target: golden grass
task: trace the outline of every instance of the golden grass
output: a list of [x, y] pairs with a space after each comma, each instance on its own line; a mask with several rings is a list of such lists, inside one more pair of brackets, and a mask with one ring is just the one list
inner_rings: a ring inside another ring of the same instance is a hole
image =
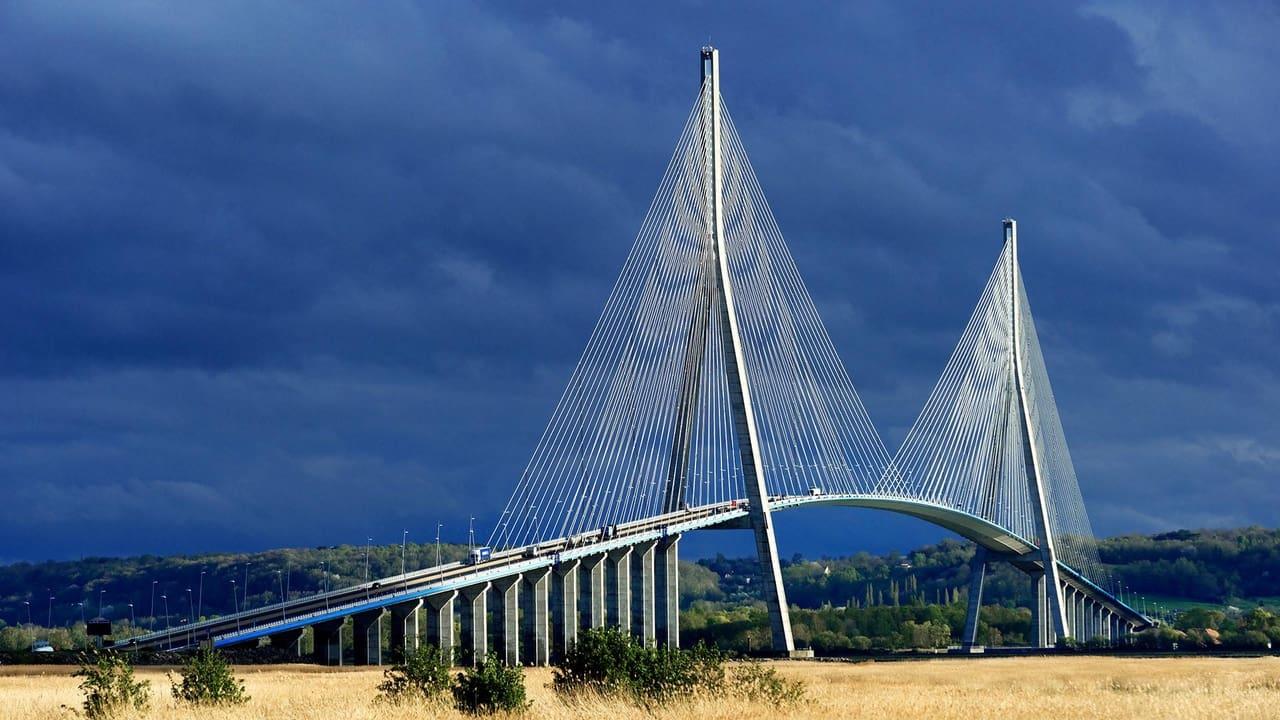
[[[807, 681], [808, 702], [782, 712], [730, 698], [706, 698], [657, 710], [653, 715], [619, 701], [589, 700], [566, 706], [546, 687], [552, 674], [546, 669], [527, 670], [527, 685], [532, 705], [529, 718], [569, 718], [585, 720], [639, 720], [652, 717], [685, 720], [792, 718], [950, 718], [976, 720], [983, 718], [1087, 720], [1093, 718], [1280, 718], [1280, 658], [1183, 658], [1031, 657], [1027, 658], [955, 659], [857, 663], [784, 662], [777, 665], [782, 674]], [[294, 719], [387, 720], [458, 717], [448, 707], [388, 706], [373, 701], [381, 674], [378, 669], [329, 669], [305, 666], [237, 667], [253, 699], [241, 708], [194, 710], [174, 706], [163, 669], [139, 668], [138, 675], [152, 682], [152, 708], [142, 717], [158, 719], [290, 720]], [[80, 706], [80, 696], [70, 667], [0, 667], [0, 719], [72, 718]]]

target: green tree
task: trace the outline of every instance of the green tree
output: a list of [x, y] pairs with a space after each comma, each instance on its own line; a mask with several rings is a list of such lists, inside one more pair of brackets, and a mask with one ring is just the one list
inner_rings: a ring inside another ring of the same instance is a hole
[[223, 656], [215, 649], [201, 647], [179, 670], [180, 680], [173, 683], [171, 690], [174, 700], [180, 704], [197, 706], [239, 705], [249, 701], [243, 681], [237, 679]]
[[441, 696], [451, 685], [450, 671], [451, 663], [446, 660], [438, 647], [424, 644], [419, 646], [414, 652], [407, 653], [403, 660], [384, 671], [384, 681], [377, 686], [382, 699], [395, 703], [411, 699], [433, 700]]
[[456, 676], [452, 689], [455, 705], [462, 712], [473, 715], [492, 714], [499, 712], [516, 713], [527, 709], [523, 670], [518, 667], [508, 667], [495, 655], [490, 654], [474, 667], [468, 668]]
[[132, 665], [125, 656], [108, 650], [84, 652], [79, 659], [79, 668], [72, 676], [82, 678], [79, 687], [84, 695], [83, 708], [87, 720], [100, 720], [113, 717], [122, 712], [131, 709], [141, 712], [149, 705], [150, 691], [149, 682], [135, 679]]

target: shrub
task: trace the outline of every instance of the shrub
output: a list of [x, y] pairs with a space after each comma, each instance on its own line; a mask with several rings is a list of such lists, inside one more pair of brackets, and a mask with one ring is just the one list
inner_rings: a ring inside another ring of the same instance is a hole
[[172, 694], [176, 702], [198, 706], [239, 705], [247, 702], [250, 698], [245, 692], [244, 683], [236, 678], [222, 654], [213, 649], [202, 647], [187, 661], [179, 672], [182, 681], [173, 683]]
[[115, 651], [87, 651], [79, 656], [79, 668], [72, 676], [84, 678], [78, 686], [85, 696], [83, 706], [85, 715], [90, 720], [98, 720], [112, 717], [122, 711], [130, 709], [141, 711], [148, 706], [150, 695], [150, 685], [148, 681], [141, 681], [134, 678], [133, 668], [126, 657]]
[[636, 703], [647, 707], [694, 695], [700, 692], [712, 692], [723, 688], [725, 678], [724, 657], [719, 651], [702, 644], [688, 650], [647, 648], [632, 640], [634, 649], [631, 655], [632, 662], [628, 670], [631, 692]]
[[384, 681], [377, 686], [381, 697], [385, 700], [395, 703], [410, 699], [418, 699], [429, 700], [437, 698], [450, 687], [450, 663], [445, 660], [439, 648], [429, 645], [421, 645], [413, 652], [406, 655], [403, 660], [384, 671]]
[[581, 632], [556, 667], [553, 676], [553, 688], [559, 692], [574, 692], [589, 691], [604, 694], [611, 694], [631, 689], [631, 671], [636, 645], [630, 636], [615, 629], [593, 628]]
[[518, 667], [508, 667], [496, 656], [491, 654], [475, 667], [467, 669], [456, 676], [452, 689], [455, 705], [462, 712], [474, 715], [502, 712], [521, 712], [527, 709], [523, 671]]
[[789, 680], [778, 675], [776, 669], [759, 662], [743, 662], [734, 668], [728, 684], [732, 694], [753, 703], [765, 703], [778, 708], [797, 704], [805, 699], [806, 691], [803, 681]]
[[555, 669], [552, 686], [559, 693], [593, 692], [607, 695], [627, 694], [634, 701], [646, 707], [703, 691], [713, 691], [723, 687], [725, 675], [723, 666], [724, 658], [718, 651], [701, 644], [690, 650], [660, 649], [643, 646], [630, 635], [616, 628], [597, 628], [583, 631]]

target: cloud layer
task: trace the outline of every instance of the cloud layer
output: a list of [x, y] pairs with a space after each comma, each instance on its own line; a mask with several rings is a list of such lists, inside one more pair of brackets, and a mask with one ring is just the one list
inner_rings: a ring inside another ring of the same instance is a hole
[[[1280, 14], [1271, 5], [1023, 4], [973, 9], [883, 2], [789, 8], [698, 3], [645, 7], [424, 3], [17, 3], [0, 5], [0, 390], [0, 489], [12, 507], [0, 529], [0, 559], [395, 540], [403, 527], [425, 540], [439, 521], [459, 540], [471, 514], [485, 531], [521, 471], [609, 289], [696, 91], [696, 51], [709, 37], [722, 49], [725, 99], [840, 352], [891, 447], [899, 441], [944, 363], [999, 249], [1001, 217], [1019, 218], [1026, 280], [1087, 504], [1099, 533], [1273, 522], [1279, 501], [1280, 211], [1280, 143], [1274, 131]], [[824, 523], [783, 522], [783, 550], [844, 552], [885, 543], [870, 514], [830, 515]]]

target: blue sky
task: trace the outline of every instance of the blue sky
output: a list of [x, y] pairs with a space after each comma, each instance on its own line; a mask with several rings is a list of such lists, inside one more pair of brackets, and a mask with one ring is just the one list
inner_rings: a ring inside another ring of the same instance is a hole
[[[946, 361], [999, 250], [1001, 217], [1018, 217], [1023, 270], [1087, 506], [1099, 533], [1275, 523], [1280, 502], [1280, 217], [1279, 188], [1280, 14], [1272, 3], [1013, 3], [647, 4], [279, 3], [11, 2], [0, 4], [0, 477], [0, 560], [308, 545], [434, 537], [435, 523], [461, 541], [470, 514], [485, 532], [524, 466], [619, 269], [698, 87], [697, 49], [709, 39], [722, 50], [723, 93], [777, 216], [844, 361], [890, 448], [898, 444]], [[868, 511], [779, 517], [781, 551], [814, 554], [904, 548], [941, 535], [926, 526]], [[713, 538], [692, 545], [698, 552], [746, 547]]]

